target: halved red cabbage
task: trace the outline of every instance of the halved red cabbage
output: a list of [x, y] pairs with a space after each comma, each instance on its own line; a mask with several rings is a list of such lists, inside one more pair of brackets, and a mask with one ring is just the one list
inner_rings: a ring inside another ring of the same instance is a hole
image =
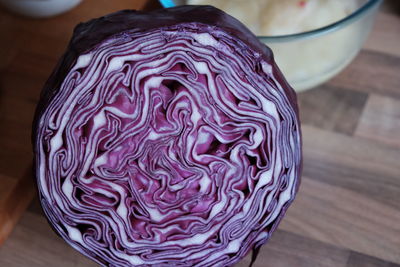
[[229, 266], [239, 261], [248, 252], [266, 242], [293, 200], [298, 188], [301, 165], [301, 145], [296, 96], [274, 63], [271, 51], [238, 21], [219, 10], [208, 6], [186, 6], [147, 13], [136, 11], [121, 11], [78, 25], [66, 53], [45, 85], [36, 113], [33, 135], [37, 183], [41, 204], [50, 224], [63, 239], [78, 251], [105, 266]]

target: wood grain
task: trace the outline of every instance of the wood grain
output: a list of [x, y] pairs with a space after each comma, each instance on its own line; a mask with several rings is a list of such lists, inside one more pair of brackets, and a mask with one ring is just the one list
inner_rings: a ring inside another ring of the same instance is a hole
[[382, 4], [381, 10], [385, 13], [390, 13], [400, 15], [400, 2], [397, 0], [385, 0], [383, 6]]
[[[379, 13], [376, 19], [376, 23], [374, 24], [374, 28], [369, 38], [365, 44], [364, 48], [372, 51], [379, 52], [392, 55], [400, 58], [400, 47], [398, 41], [400, 34], [400, 27], [393, 27], [393, 25], [400, 25], [400, 10], [397, 14]], [[394, 0], [399, 4], [400, 3], [398, 0]]]
[[[400, 76], [400, 14], [398, 0], [387, 0], [378, 16], [372, 32], [363, 49], [350, 66], [332, 80], [316, 89], [299, 94], [299, 101], [303, 133], [304, 161], [303, 181], [297, 198], [271, 239], [262, 249], [254, 267], [315, 267], [400, 267]], [[75, 24], [120, 9], [144, 7], [145, 0], [85, 0], [79, 7], [65, 14], [49, 19], [35, 20], [13, 15], [0, 8], [0, 35], [3, 41], [0, 45], [0, 229], [0, 243], [11, 231], [34, 193], [30, 178], [26, 171], [32, 160], [30, 140], [31, 119], [41, 88], [66, 46]], [[39, 202], [35, 199], [19, 221], [11, 235], [0, 249], [0, 266], [18, 267], [23, 266], [97, 266], [71, 248], [52, 231], [42, 214]], [[247, 267], [251, 258], [249, 254], [237, 267]]]
[[400, 166], [399, 162], [400, 156], [400, 150], [396, 147], [386, 145], [373, 141], [362, 138], [352, 137], [303, 125], [303, 140], [304, 158], [303, 175], [316, 180], [332, 185], [348, 189], [385, 204], [400, 210]]
[[384, 261], [378, 258], [359, 253], [355, 252], [351, 252], [347, 263], [347, 267], [400, 267], [400, 265], [395, 263]]
[[377, 95], [371, 95], [368, 100], [367, 104], [358, 124], [356, 132], [356, 136], [364, 137], [369, 139], [374, 140], [394, 146], [400, 147], [400, 100], [384, 97]]
[[43, 216], [38, 215], [27, 212], [23, 216], [20, 222], [15, 229], [11, 237], [0, 250], [0, 266], [14, 267], [29, 266], [45, 267], [52, 266], [67, 267], [74, 266], [78, 267], [89, 266], [98, 266], [97, 264], [77, 253], [74, 249], [69, 246], [53, 232], [46, 220]]
[[323, 129], [342, 133], [352, 135], [356, 128], [361, 114], [363, 110], [368, 97], [367, 93], [334, 87], [328, 84], [326, 84], [319, 87], [318, 90], [312, 90], [300, 93], [298, 99], [301, 112], [301, 122], [305, 124], [312, 125]]
[[400, 241], [399, 237], [400, 229], [400, 224], [396, 223], [400, 221], [400, 210], [387, 206], [364, 195], [358, 193], [354, 191], [331, 185], [303, 176], [302, 185], [300, 192], [295, 202], [288, 212], [280, 227], [284, 230], [340, 247], [350, 249], [365, 254], [374, 256], [395, 263], [400, 263]]
[[1, 185], [0, 196], [0, 244], [2, 244], [7, 238], [11, 232], [28, 205], [31, 201], [35, 191], [33, 186], [32, 167], [25, 170], [25, 176], [20, 179], [15, 179], [3, 176], [0, 176]]
[[[291, 266], [302, 267], [314, 266], [333, 267], [342, 267], [346, 266], [350, 252], [351, 251], [322, 242], [289, 232], [283, 230], [279, 230], [274, 233], [269, 242], [268, 245], [262, 247], [258, 258], [253, 267], [262, 267], [266, 266], [283, 267]], [[237, 265], [237, 267], [248, 267], [251, 260], [250, 254], [242, 262]]]
[[384, 95], [391, 97], [400, 98], [400, 57], [364, 49], [347, 68], [347, 69], [331, 80], [329, 84], [342, 88], [349, 88], [353, 90], [369, 93], [372, 93]]

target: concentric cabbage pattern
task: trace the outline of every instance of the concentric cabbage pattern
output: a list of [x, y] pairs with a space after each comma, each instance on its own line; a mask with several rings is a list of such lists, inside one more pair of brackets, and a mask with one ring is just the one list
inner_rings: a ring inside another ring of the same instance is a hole
[[115, 36], [79, 58], [65, 79], [60, 90], [41, 117], [38, 165], [40, 196], [45, 212], [55, 229], [70, 245], [103, 265], [122, 266], [226, 266], [235, 263], [256, 245], [264, 244], [296, 193], [300, 158], [300, 142], [298, 121], [292, 106], [275, 80], [271, 66], [239, 41], [215, 28], [211, 34], [199, 29], [199, 25], [191, 24], [141, 33], [127, 32]]

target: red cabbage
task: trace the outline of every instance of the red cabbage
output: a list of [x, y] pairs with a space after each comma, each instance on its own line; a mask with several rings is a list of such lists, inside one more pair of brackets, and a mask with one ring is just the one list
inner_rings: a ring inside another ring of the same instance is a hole
[[66, 52], [45, 85], [37, 108], [33, 130], [36, 180], [41, 204], [51, 226], [72, 247], [104, 266], [231, 266], [253, 249], [260, 247], [271, 235], [297, 192], [301, 167], [301, 139], [296, 97], [274, 62], [272, 52], [238, 21], [218, 9], [208, 6], [184, 6], [171, 9], [153, 11], [148, 13], [128, 10], [115, 13], [78, 25]]

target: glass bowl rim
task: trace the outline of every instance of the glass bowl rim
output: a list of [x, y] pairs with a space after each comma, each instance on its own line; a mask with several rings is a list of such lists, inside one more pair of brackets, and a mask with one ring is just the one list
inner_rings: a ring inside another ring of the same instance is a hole
[[[312, 38], [327, 34], [341, 29], [350, 24], [369, 13], [376, 8], [379, 7], [383, 0], [369, 0], [362, 5], [362, 6], [346, 17], [331, 24], [312, 30], [299, 33], [284, 35], [266, 36], [256, 35], [261, 41], [270, 43], [275, 42], [280, 42]], [[174, 2], [170, 0], [159, 0], [163, 7], [171, 7], [175, 6]]]

